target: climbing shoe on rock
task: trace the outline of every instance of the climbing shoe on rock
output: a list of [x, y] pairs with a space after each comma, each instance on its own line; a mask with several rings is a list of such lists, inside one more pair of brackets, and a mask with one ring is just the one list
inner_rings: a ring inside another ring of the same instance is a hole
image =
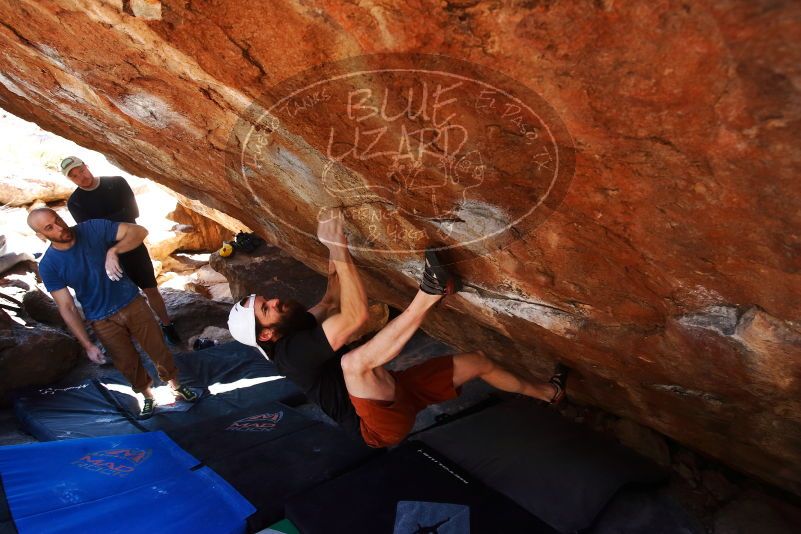
[[554, 395], [548, 403], [549, 406], [557, 406], [566, 398], [566, 382], [570, 369], [566, 366], [562, 364], [558, 364], [555, 369], [554, 375], [550, 378], [549, 382], [554, 388]]
[[176, 397], [180, 396], [184, 400], [188, 402], [194, 402], [198, 399], [198, 395], [188, 387], [184, 385], [182, 385], [177, 388], [173, 389], [173, 391]]
[[452, 274], [442, 265], [436, 253], [432, 248], [425, 251], [425, 263], [423, 276], [420, 285], [420, 289], [427, 294], [436, 295], [451, 295], [461, 290], [462, 286], [461, 281], [458, 276]]
[[150, 418], [154, 414], [155, 404], [154, 399], [150, 398], [146, 398], [140, 412], [139, 417], [140, 420], [145, 420]]

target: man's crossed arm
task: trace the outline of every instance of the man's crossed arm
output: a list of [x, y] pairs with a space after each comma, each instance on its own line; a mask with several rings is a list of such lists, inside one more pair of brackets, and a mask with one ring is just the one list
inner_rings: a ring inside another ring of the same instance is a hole
[[[70, 330], [84, 348], [89, 359], [96, 363], [102, 363], [104, 359], [102, 352], [90, 339], [74, 299], [68, 288], [64, 288], [51, 292], [52, 296], [56, 303], [60, 314]], [[133, 249], [140, 245], [148, 233], [146, 229], [138, 225], [126, 223], [120, 223], [115, 237], [118, 242], [107, 251], [105, 267], [107, 275], [113, 280], [119, 280], [122, 274], [117, 255]], [[117, 273], [115, 279], [111, 273]]]
[[118, 255], [132, 250], [142, 244], [148, 232], [145, 228], [139, 225], [127, 223], [119, 223], [116, 235], [116, 243], [108, 249], [106, 256], [105, 268], [106, 272], [110, 279], [117, 281], [122, 278], [123, 271], [119, 263]]

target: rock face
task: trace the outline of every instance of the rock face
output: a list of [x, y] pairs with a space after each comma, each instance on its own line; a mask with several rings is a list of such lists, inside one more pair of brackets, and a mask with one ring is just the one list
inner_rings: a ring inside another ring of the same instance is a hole
[[308, 307], [316, 304], [326, 291], [327, 279], [313, 270], [301, 264], [279, 248], [264, 244], [251, 253], [237, 252], [232, 256], [225, 258], [216, 253], [211, 255], [209, 264], [213, 270], [223, 275], [229, 282], [231, 294], [235, 301], [253, 293], [266, 296], [270, 298], [293, 299]]
[[0, 178], [0, 203], [15, 207], [28, 205], [38, 200], [45, 202], [51, 202], [67, 199], [74, 189], [74, 185], [64, 178], [50, 177], [45, 178], [33, 177], [28, 177], [22, 185], [16, 177], [13, 179], [5, 176]]
[[7, 240], [6, 236], [0, 234], [0, 275], [21, 262], [33, 261], [35, 259], [30, 253], [20, 252], [7, 251]]
[[668, 446], [663, 437], [650, 430], [628, 420], [622, 419], [615, 423], [615, 432], [618, 438], [622, 443], [643, 455], [651, 459], [658, 464], [664, 466], [670, 466], [670, 454]]
[[745, 534], [753, 532], [758, 532], [766, 534], [790, 534], [796, 532], [801, 518], [801, 509], [761, 494], [750, 492], [741, 496], [720, 510], [715, 517], [714, 530], [715, 534]]
[[53, 142], [58, 137], [36, 135], [41, 131], [38, 126], [26, 122], [0, 110], [0, 145], [15, 148], [4, 152], [3, 165], [0, 174], [0, 205], [17, 207], [29, 205], [37, 201], [49, 203], [67, 199], [75, 187], [73, 183], [59, 173], [58, 166], [60, 159], [54, 161], [47, 156], [53, 149], [57, 154], [59, 150], [69, 151], [73, 143], [63, 139]]
[[463, 350], [479, 346], [511, 367], [544, 377], [557, 358], [575, 367], [571, 395], [653, 428], [722, 461], [801, 494], [801, 224], [798, 131], [801, 120], [801, 6], [797, 2], [758, 0], [676, 2], [433, 1], [394, 3], [196, 1], [24, 0], [0, 3], [0, 107], [107, 155], [132, 173], [153, 178], [189, 198], [235, 218], [319, 272], [325, 271], [325, 251], [313, 237], [320, 207], [344, 206], [352, 246], [372, 297], [401, 308], [414, 293], [422, 247], [439, 242], [468, 283], [468, 291], [434, 312], [425, 328]]
[[169, 314], [183, 342], [182, 350], [187, 350], [191, 348], [191, 342], [205, 330], [211, 327], [226, 328], [231, 305], [227, 303], [214, 301], [192, 292], [168, 289], [160, 289]]
[[82, 348], [74, 338], [60, 330], [37, 324], [35, 328], [28, 328], [10, 321], [5, 313], [0, 309], [0, 405], [5, 405], [9, 400], [8, 395], [12, 390], [26, 387], [53, 383], [63, 376], [76, 364]]
[[211, 220], [178, 204], [173, 212], [167, 216], [168, 218], [175, 221], [181, 225], [186, 225], [188, 232], [186, 237], [181, 240], [180, 250], [194, 252], [206, 252], [219, 249], [223, 242], [232, 238], [233, 233]]

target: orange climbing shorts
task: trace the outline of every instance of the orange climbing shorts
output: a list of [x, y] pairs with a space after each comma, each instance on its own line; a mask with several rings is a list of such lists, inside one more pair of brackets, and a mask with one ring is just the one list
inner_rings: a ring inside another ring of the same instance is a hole
[[395, 381], [395, 399], [391, 401], [383, 401], [358, 398], [350, 394], [350, 399], [360, 419], [360, 430], [365, 443], [371, 447], [379, 448], [394, 445], [402, 441], [409, 433], [414, 425], [416, 414], [427, 406], [455, 398], [460, 393], [453, 385], [453, 356], [445, 356], [432, 359], [402, 371], [390, 372]]

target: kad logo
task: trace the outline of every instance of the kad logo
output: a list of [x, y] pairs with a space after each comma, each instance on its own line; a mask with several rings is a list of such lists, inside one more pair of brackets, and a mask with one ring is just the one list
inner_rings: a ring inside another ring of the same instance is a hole
[[270, 431], [274, 429], [283, 416], [283, 410], [275, 413], [266, 413], [248, 417], [239, 420], [231, 424], [226, 430], [237, 431]]
[[151, 456], [152, 451], [149, 449], [145, 450], [139, 449], [112, 449], [89, 453], [72, 463], [78, 467], [106, 475], [120, 477], [125, 477], [134, 471]]

